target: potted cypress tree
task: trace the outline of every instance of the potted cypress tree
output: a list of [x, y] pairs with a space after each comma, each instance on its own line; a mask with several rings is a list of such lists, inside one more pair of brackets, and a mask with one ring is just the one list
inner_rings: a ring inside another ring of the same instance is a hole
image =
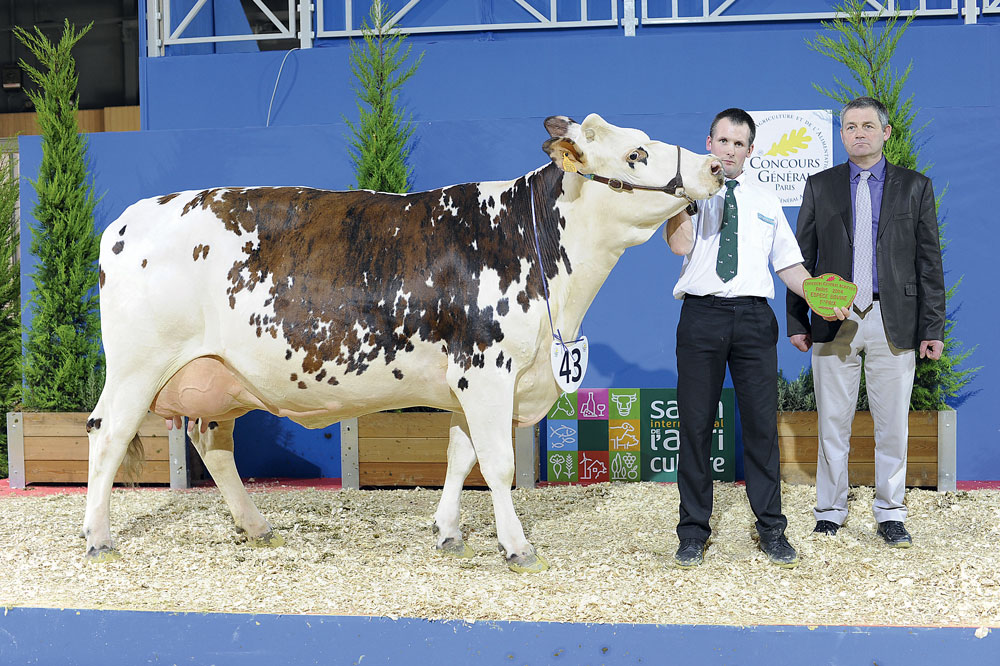
[[[95, 198], [87, 175], [86, 140], [79, 134], [77, 80], [72, 49], [88, 32], [92, 24], [78, 30], [66, 20], [60, 41], [52, 42], [37, 27], [31, 32], [15, 26], [14, 34], [38, 61], [38, 68], [22, 60], [20, 64], [36, 87], [26, 91], [35, 107], [42, 138], [42, 162], [34, 186], [38, 197], [33, 213], [38, 225], [31, 229], [31, 252], [37, 259], [29, 305], [33, 317], [24, 342], [24, 356], [17, 355], [20, 374], [14, 388], [22, 411], [8, 414], [8, 441], [11, 451], [11, 487], [21, 487], [30, 482], [85, 482], [87, 478], [88, 440], [85, 425], [102, 389], [104, 374], [98, 307], [98, 272], [99, 236], [94, 229]], [[145, 447], [152, 462], [138, 481], [169, 482], [166, 429], [151, 418], [148, 423], [162, 431], [162, 444]], [[161, 435], [146, 428], [139, 433]]]
[[[877, 30], [876, 25], [884, 18], [882, 13], [866, 15], [867, 5], [859, 0], [848, 0], [838, 9], [839, 19], [822, 23], [826, 31], [807, 44], [810, 48], [846, 66], [860, 90], [836, 78], [837, 88], [832, 90], [813, 83], [816, 89], [842, 105], [862, 94], [878, 99], [887, 107], [893, 132], [884, 149], [888, 161], [904, 167], [926, 171], [927, 167], [918, 167], [919, 152], [915, 145], [913, 96], [903, 97], [902, 90], [911, 70], [912, 61], [899, 76], [889, 67], [897, 45], [913, 19], [912, 15], [899, 24], [899, 11], [885, 19], [885, 25]], [[910, 405], [907, 485], [935, 486], [942, 490], [955, 489], [956, 412], [947, 404], [948, 400], [961, 400], [963, 390], [974, 378], [979, 368], [958, 368], [974, 353], [954, 338], [954, 313], [949, 311], [946, 319], [944, 352], [939, 360], [918, 359]], [[781, 442], [782, 476], [787, 481], [811, 483], [815, 481], [817, 446], [816, 406], [811, 369], [805, 369], [791, 383], [779, 375], [779, 438]], [[852, 431], [852, 448], [849, 469], [852, 483], [874, 484], [874, 426], [869, 410], [863, 371], [859, 399]], [[939, 215], [939, 236], [944, 250], [943, 221]], [[961, 279], [946, 291], [949, 302]]]

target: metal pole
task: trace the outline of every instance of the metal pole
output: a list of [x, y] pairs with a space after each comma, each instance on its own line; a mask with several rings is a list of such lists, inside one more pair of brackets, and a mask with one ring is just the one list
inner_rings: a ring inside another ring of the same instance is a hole
[[307, 49], [312, 47], [312, 16], [313, 6], [311, 0], [300, 0], [299, 7], [299, 30], [300, 48]]
[[341, 488], [346, 489], [360, 489], [359, 461], [358, 418], [353, 418], [341, 421], [341, 451], [342, 479]]

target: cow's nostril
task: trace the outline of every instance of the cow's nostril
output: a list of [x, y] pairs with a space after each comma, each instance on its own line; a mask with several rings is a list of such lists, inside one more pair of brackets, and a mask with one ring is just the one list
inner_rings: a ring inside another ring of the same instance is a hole
[[723, 171], [723, 168], [720, 162], [713, 162], [711, 166], [711, 173], [716, 176], [720, 175]]

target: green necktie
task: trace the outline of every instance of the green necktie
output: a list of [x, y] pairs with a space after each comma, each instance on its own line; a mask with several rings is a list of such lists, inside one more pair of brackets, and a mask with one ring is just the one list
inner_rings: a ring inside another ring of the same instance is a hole
[[722, 282], [727, 282], [736, 276], [738, 268], [738, 212], [736, 200], [734, 194], [734, 189], [739, 183], [735, 180], [730, 180], [725, 183], [727, 190], [725, 195], [723, 219], [720, 231], [720, 239], [716, 271]]

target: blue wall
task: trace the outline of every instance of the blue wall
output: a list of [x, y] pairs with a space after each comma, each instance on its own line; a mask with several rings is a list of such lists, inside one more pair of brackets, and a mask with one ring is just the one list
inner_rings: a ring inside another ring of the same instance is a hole
[[[401, 98], [415, 120], [414, 189], [426, 189], [458, 182], [512, 178], [544, 163], [542, 119], [556, 113], [578, 118], [595, 111], [616, 124], [641, 128], [653, 136], [703, 153], [707, 125], [717, 110], [734, 105], [753, 110], [829, 108], [833, 103], [813, 89], [811, 81], [827, 85], [847, 72], [803, 44], [820, 29], [817, 22], [639, 28], [637, 37], [625, 38], [620, 28], [411, 36], [414, 53], [425, 52], [423, 63]], [[338, 189], [353, 185], [342, 117], [357, 118], [346, 42], [334, 41], [309, 50], [140, 58], [144, 132], [90, 137], [98, 193], [105, 193], [97, 225], [103, 227], [136, 198], [183, 188], [230, 184], [305, 184]], [[972, 362], [984, 367], [959, 412], [959, 479], [1000, 479], [1000, 352], [991, 343], [997, 317], [988, 286], [995, 252], [985, 232], [996, 224], [996, 210], [988, 204], [991, 156], [1000, 152], [1000, 16], [968, 27], [958, 19], [920, 19], [912, 25], [898, 49], [898, 67], [914, 60], [907, 91], [914, 93], [919, 125], [929, 121], [921, 147], [938, 191], [949, 188], [940, 213], [948, 223], [945, 263], [948, 283], [964, 280], [951, 308], [958, 312], [957, 339], [978, 348]], [[680, 306], [669, 295], [681, 264], [657, 238], [627, 253], [608, 280], [583, 323], [594, 347], [586, 386], [671, 386], [675, 385], [674, 333]], [[809, 359], [782, 340], [778, 360], [786, 376], [796, 376]], [[294, 438], [297, 453], [326, 474], [326, 464], [313, 461], [312, 442]], [[287, 54], [271, 113], [271, 128], [264, 127], [275, 79]], [[265, 474], [254, 470], [260, 451], [240, 462], [243, 474]], [[773, 304], [783, 326], [783, 289]], [[237, 433], [243, 451], [253, 438], [244, 430]], [[21, 139], [28, 157], [38, 141]], [[834, 160], [847, 159], [837, 139]], [[793, 225], [797, 209], [785, 209]]]

